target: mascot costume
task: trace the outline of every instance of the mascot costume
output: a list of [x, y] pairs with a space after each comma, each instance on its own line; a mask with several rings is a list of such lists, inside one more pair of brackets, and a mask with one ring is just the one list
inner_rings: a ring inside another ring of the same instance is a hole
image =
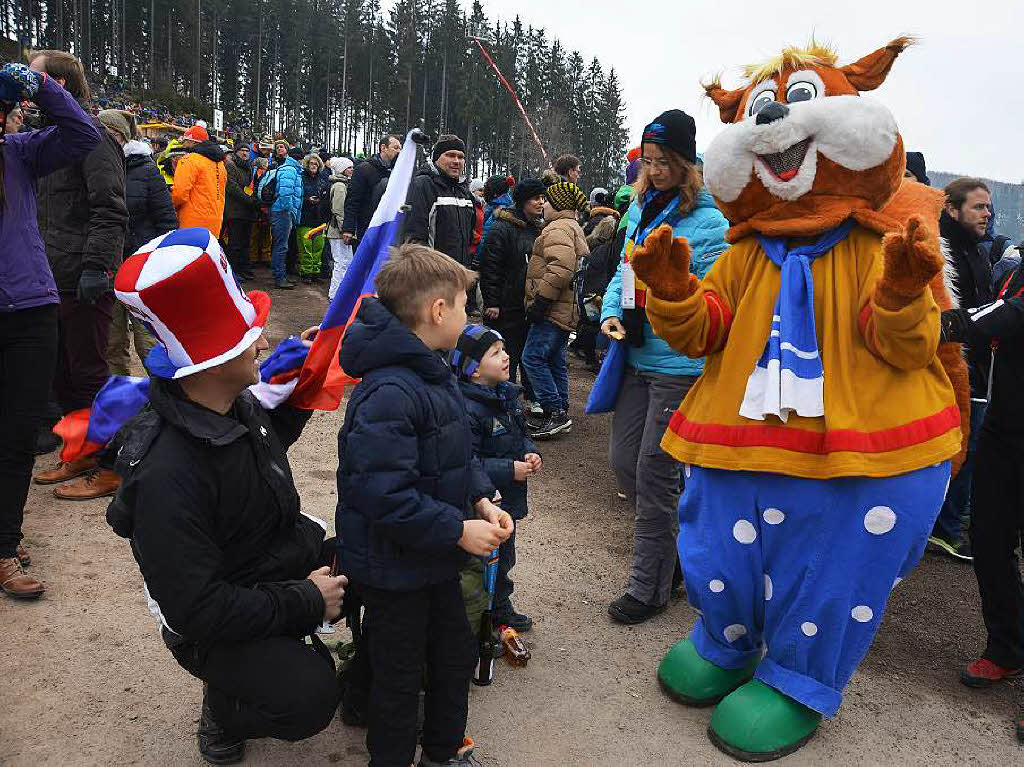
[[845, 687], [875, 636], [891, 590], [919, 561], [962, 448], [961, 417], [967, 405], [966, 370], [957, 345], [940, 345], [940, 310], [950, 306], [937, 230], [942, 194], [904, 178], [905, 150], [894, 119], [885, 107], [858, 94], [878, 87], [911, 39], [902, 38], [842, 68], [834, 52], [818, 44], [785, 50], [777, 59], [746, 69], [748, 86], [730, 92], [716, 82], [704, 87], [728, 125], [706, 150], [705, 183], [730, 222], [729, 247], [701, 281], [689, 272], [690, 244], [662, 226], [632, 256], [633, 270], [647, 286], [646, 311], [656, 333], [682, 354], [707, 358], [705, 371], [674, 415], [661, 446], [684, 464], [685, 490], [680, 502], [679, 552], [690, 603], [700, 612], [691, 635], [668, 652], [657, 672], [663, 689], [679, 702], [696, 706], [716, 704], [708, 735], [725, 752], [744, 761], [767, 761], [795, 751], [813, 735], [822, 718], [836, 715]]

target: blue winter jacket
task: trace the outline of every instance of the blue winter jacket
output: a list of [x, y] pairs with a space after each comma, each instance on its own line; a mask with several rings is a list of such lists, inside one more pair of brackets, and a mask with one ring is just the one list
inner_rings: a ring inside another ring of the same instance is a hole
[[472, 453], [472, 437], [466, 406], [450, 368], [442, 357], [431, 350], [375, 298], [366, 300], [346, 333], [339, 359], [347, 374], [363, 379], [351, 396], [339, 436], [338, 501], [336, 516], [341, 570], [356, 583], [389, 590], [413, 590], [458, 577], [466, 555], [456, 544], [462, 535], [464, 520], [473, 518], [472, 505], [481, 498], [493, 496], [495, 488]]
[[523, 461], [525, 454], [539, 452], [527, 433], [524, 415], [518, 400], [522, 388], [512, 383], [503, 383], [496, 387], [489, 387], [461, 379], [459, 385], [466, 402], [473, 438], [473, 451], [490, 480], [502, 495], [501, 507], [517, 521], [523, 519], [528, 513], [527, 482], [515, 481], [513, 461]]
[[293, 158], [287, 155], [284, 160], [276, 169], [272, 169], [264, 175], [259, 184], [258, 194], [261, 194], [264, 187], [270, 179], [276, 177], [277, 181], [277, 196], [270, 209], [270, 213], [285, 211], [289, 211], [292, 216], [294, 225], [298, 225], [301, 218], [303, 195], [302, 166]]
[[[675, 236], [686, 236], [692, 248], [691, 271], [699, 278], [703, 278], [711, 266], [726, 249], [725, 234], [729, 223], [717, 208], [711, 195], [705, 190], [700, 191], [694, 211], [678, 221], [674, 228]], [[704, 359], [687, 357], [677, 353], [662, 339], [656, 335], [645, 316], [644, 327], [644, 346], [629, 348], [628, 364], [640, 371], [672, 375], [700, 375], [703, 371]], [[622, 318], [621, 297], [621, 275], [622, 253], [620, 253], [619, 266], [605, 293], [602, 306], [601, 323], [610, 317]], [[632, 237], [640, 221], [641, 207], [635, 199], [627, 212], [626, 237]]]

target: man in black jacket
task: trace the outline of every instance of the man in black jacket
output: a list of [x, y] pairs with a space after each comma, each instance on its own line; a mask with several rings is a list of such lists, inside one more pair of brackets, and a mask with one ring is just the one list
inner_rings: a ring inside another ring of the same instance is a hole
[[[128, 219], [125, 195], [125, 158], [119, 143], [104, 129], [100, 145], [81, 162], [41, 178], [38, 191], [38, 221], [60, 296], [58, 369], [52, 386], [63, 414], [89, 406], [108, 377], [106, 355], [113, 305], [109, 278], [121, 257]], [[80, 60], [65, 52], [44, 50], [32, 53], [30, 68], [51, 75], [84, 105], [92, 98]], [[43, 478], [49, 483], [65, 481], [90, 471], [92, 467], [63, 465]]]
[[410, 242], [424, 244], [449, 256], [465, 266], [469, 267], [473, 228], [476, 218], [475, 199], [462, 177], [465, 166], [465, 143], [456, 135], [441, 135], [431, 151], [431, 162], [426, 163], [413, 179], [409, 189], [408, 200], [411, 209], [406, 219], [405, 236]]
[[[979, 178], [959, 178], [945, 187], [946, 203], [940, 219], [940, 234], [947, 243], [954, 272], [954, 282], [961, 309], [974, 309], [994, 301], [993, 263], [981, 245], [991, 213], [991, 197], [988, 188]], [[974, 457], [988, 399], [988, 375], [991, 362], [991, 352], [988, 344], [969, 340], [965, 346], [970, 379], [971, 412], [968, 450], [963, 467], [951, 483], [929, 542], [929, 547], [964, 562], [971, 562], [971, 546], [964, 538], [964, 532], [969, 520], [972, 476], [976, 463]]]
[[225, 247], [229, 261], [236, 274], [243, 280], [252, 280], [254, 275], [251, 270], [249, 254], [253, 222], [260, 203], [254, 193], [246, 193], [245, 189], [251, 185], [252, 169], [248, 159], [249, 149], [245, 143], [238, 142], [234, 153], [226, 157], [227, 175], [225, 206], [225, 231], [227, 241]]
[[375, 209], [375, 190], [381, 180], [389, 176], [394, 162], [401, 150], [402, 139], [393, 133], [381, 138], [378, 147], [378, 153], [356, 167], [353, 173], [346, 198], [342, 238], [344, 243], [355, 248], [368, 227]]
[[[204, 254], [154, 283], [151, 276], [167, 267], [146, 268], [149, 259], [161, 259], [161, 249], [131, 257], [117, 274], [117, 296], [136, 314], [148, 316], [163, 345], [163, 359], [151, 362], [150, 405], [117, 435], [105, 454], [124, 481], [106, 514], [116, 534], [129, 539], [143, 578], [150, 609], [160, 623], [163, 640], [180, 665], [205, 683], [198, 735], [199, 753], [212, 764], [241, 760], [247, 738], [305, 739], [325, 728], [333, 718], [339, 697], [332, 658], [318, 639], [304, 643], [322, 621], [338, 617], [346, 579], [326, 567], [325, 524], [302, 513], [285, 450], [297, 439], [310, 414], [284, 404], [267, 412], [247, 388], [259, 380], [258, 355], [268, 347], [262, 331], [269, 309], [269, 297], [257, 291], [242, 295], [214, 239]], [[301, 334], [307, 343], [316, 328]]]

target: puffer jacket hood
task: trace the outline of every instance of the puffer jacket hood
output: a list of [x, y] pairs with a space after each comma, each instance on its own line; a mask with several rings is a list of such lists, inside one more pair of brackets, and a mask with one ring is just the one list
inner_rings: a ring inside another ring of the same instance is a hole
[[224, 162], [224, 152], [216, 142], [212, 141], [207, 141], [198, 144], [191, 149], [189, 153], [198, 153], [214, 162]]
[[373, 370], [390, 366], [403, 366], [411, 368], [423, 379], [432, 383], [441, 382], [452, 377], [452, 372], [439, 354], [431, 350], [406, 326], [377, 299], [365, 299], [355, 320], [346, 332], [340, 354], [340, 364], [347, 374], [360, 379]]
[[123, 151], [126, 157], [139, 156], [152, 156], [152, 148], [145, 142], [137, 140], [130, 140], [123, 147]]

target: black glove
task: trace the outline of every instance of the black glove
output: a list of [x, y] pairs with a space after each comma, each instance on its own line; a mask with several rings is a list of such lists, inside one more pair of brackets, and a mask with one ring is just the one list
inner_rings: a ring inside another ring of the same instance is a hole
[[965, 310], [957, 309], [951, 309], [942, 312], [941, 317], [941, 331], [940, 342], [954, 342], [961, 343], [966, 341], [966, 332], [968, 320]]
[[108, 275], [105, 271], [90, 269], [83, 269], [77, 288], [76, 296], [77, 300], [90, 305], [94, 304], [110, 290], [110, 283]]
[[539, 323], [547, 319], [552, 304], [551, 300], [541, 296], [537, 296], [528, 308], [526, 314], [531, 323]]

